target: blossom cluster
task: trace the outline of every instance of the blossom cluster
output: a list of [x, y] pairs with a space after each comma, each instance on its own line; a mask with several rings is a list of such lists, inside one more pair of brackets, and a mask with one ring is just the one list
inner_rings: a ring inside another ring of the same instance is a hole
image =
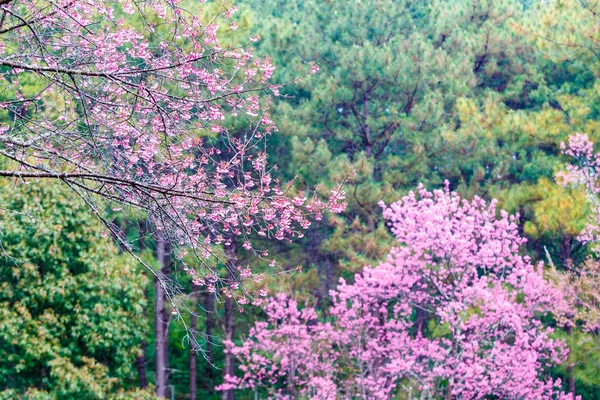
[[[338, 212], [345, 207], [343, 189], [337, 188], [329, 199], [295, 193], [275, 180], [264, 149], [264, 138], [277, 130], [268, 113], [269, 98], [279, 87], [270, 83], [274, 68], [268, 58], [255, 57], [250, 46], [254, 37], [239, 45], [222, 45], [219, 39], [219, 25], [234, 18], [236, 8], [224, 6], [215, 14], [189, 10], [177, 0], [43, 0], [34, 2], [14, 0], [2, 3], [3, 17], [0, 23], [0, 63], [1, 111], [14, 117], [0, 126], [0, 153], [13, 163], [1, 175], [25, 179], [46, 178], [60, 179], [86, 200], [103, 218], [107, 200], [113, 210], [128, 208], [143, 212], [153, 227], [173, 244], [197, 256], [193, 266], [185, 266], [196, 283], [214, 288], [222, 279], [207, 258], [223, 256], [219, 249], [240, 237], [246, 249], [252, 250], [248, 239], [254, 235], [282, 240], [298, 237], [326, 208]], [[109, 225], [114, 237], [122, 236], [115, 225]]]
[[593, 147], [593, 143], [586, 134], [579, 133], [570, 136], [567, 143], [561, 143], [561, 149], [563, 153], [572, 157], [575, 162], [567, 165], [566, 170], [560, 171], [556, 174], [556, 179], [558, 183], [564, 186], [574, 187], [582, 189], [586, 194], [592, 208], [591, 218], [589, 223], [580, 235], [578, 239], [584, 243], [591, 242], [598, 242], [598, 236], [600, 224], [600, 203], [597, 197], [600, 192], [600, 185], [598, 181], [598, 172], [600, 169], [600, 153], [594, 153]]
[[553, 337], [553, 329], [542, 324], [540, 318], [554, 311], [564, 300], [560, 291], [543, 277], [542, 264], [536, 265], [518, 252], [525, 241], [519, 234], [516, 218], [496, 209], [496, 202], [487, 203], [479, 197], [467, 202], [447, 189], [430, 192], [421, 188], [386, 208], [383, 213], [398, 242], [385, 261], [374, 267], [365, 267], [350, 284], [341, 280], [337, 290], [331, 292], [333, 303], [324, 322], [320, 321], [315, 310], [307, 308], [300, 309], [294, 300], [282, 295], [272, 298], [266, 309], [269, 321], [257, 323], [242, 346], [228, 345], [228, 350], [237, 356], [241, 363], [242, 376], [229, 378], [222, 388], [266, 387], [272, 397], [281, 398], [302, 396], [319, 399], [347, 398], [388, 399], [398, 390], [423, 396], [474, 399], [484, 398], [567, 399], [572, 397], [560, 391], [560, 381], [547, 380], [545, 372], [550, 366], [562, 363], [568, 354], [565, 344]]

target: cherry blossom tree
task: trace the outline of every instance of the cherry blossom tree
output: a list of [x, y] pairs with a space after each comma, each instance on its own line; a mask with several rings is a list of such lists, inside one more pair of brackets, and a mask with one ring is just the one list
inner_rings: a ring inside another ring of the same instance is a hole
[[[268, 115], [269, 95], [277, 95], [279, 86], [269, 83], [274, 68], [269, 59], [253, 57], [250, 46], [256, 36], [239, 45], [220, 43], [217, 34], [221, 25], [226, 30], [235, 30], [235, 7], [222, 3], [213, 16], [198, 9], [198, 4], [177, 0], [0, 0], [0, 135], [1, 175], [22, 183], [32, 179], [55, 179], [63, 182], [84, 199], [126, 251], [132, 248], [118, 227], [110, 222], [110, 212], [128, 211], [144, 215], [156, 233], [170, 242], [172, 253], [184, 261], [184, 252], [194, 254], [194, 264], [183, 267], [197, 285], [230, 293], [240, 285], [239, 279], [251, 277], [253, 271], [237, 271], [222, 278], [208, 259], [222, 256], [222, 247], [238, 236], [246, 249], [253, 251], [248, 237], [255, 235], [281, 240], [301, 236], [311, 217], [319, 218], [325, 208], [341, 211], [343, 192], [337, 189], [327, 201], [281, 187], [268, 164], [264, 138], [277, 130]], [[232, 262], [226, 262], [229, 269], [238, 269]]]
[[[572, 157], [574, 162], [567, 165], [566, 170], [558, 172], [555, 180], [562, 185], [578, 188], [585, 193], [591, 209], [589, 222], [578, 238], [582, 242], [590, 244], [597, 254], [598, 249], [600, 222], [600, 200], [597, 196], [600, 192], [600, 184], [598, 180], [598, 173], [600, 169], [600, 154], [594, 152], [594, 144], [586, 134], [579, 133], [569, 137], [568, 143], [561, 143], [563, 153]], [[558, 271], [553, 267], [552, 272], [552, 277], [561, 287], [570, 305], [562, 316], [572, 325], [579, 321], [586, 332], [597, 332], [600, 328], [600, 263], [594, 257], [589, 257], [580, 265], [570, 265], [570, 271]]]
[[553, 381], [543, 374], [549, 366], [563, 362], [567, 354], [566, 344], [553, 338], [553, 329], [542, 324], [540, 318], [565, 305], [561, 292], [543, 277], [542, 264], [534, 265], [528, 257], [518, 254], [525, 239], [519, 236], [515, 217], [496, 209], [496, 200], [488, 203], [477, 197], [469, 202], [446, 189], [430, 192], [420, 187], [417, 194], [413, 193], [384, 209], [384, 215], [399, 244], [382, 263], [374, 267], [365, 267], [352, 284], [341, 281], [336, 291], [332, 291], [333, 304], [324, 323], [320, 322], [312, 308], [299, 309], [295, 301], [283, 295], [273, 298], [265, 309], [269, 321], [257, 323], [242, 346], [227, 345], [241, 362], [241, 377], [230, 377], [221, 389], [265, 386], [273, 398], [302, 397], [325, 399], [340, 398], [389, 399], [398, 391], [403, 391], [411, 398], [458, 398], [565, 399], [573, 397], [560, 391], [560, 381]]
[[578, 133], [570, 136], [567, 143], [561, 143], [561, 149], [563, 153], [573, 158], [573, 163], [567, 165], [566, 170], [556, 173], [556, 179], [558, 183], [564, 186], [576, 187], [585, 192], [591, 207], [591, 214], [589, 223], [581, 233], [578, 239], [585, 243], [598, 243], [599, 239], [598, 234], [600, 227], [600, 199], [597, 197], [600, 192], [600, 184], [598, 181], [598, 173], [600, 170], [600, 153], [595, 153], [593, 148], [594, 144], [586, 134]]
[[572, 163], [568, 164], [565, 170], [556, 173], [556, 179], [559, 184], [579, 190], [586, 195], [587, 204], [582, 206], [589, 206], [590, 214], [588, 223], [577, 239], [584, 244], [588, 245], [592, 252], [585, 261], [577, 264], [569, 260], [568, 264], [560, 271], [552, 265], [548, 275], [554, 280], [564, 294], [567, 306], [558, 314], [569, 335], [569, 339], [579, 352], [572, 354], [568, 370], [569, 386], [574, 392], [575, 388], [575, 372], [574, 365], [578, 364], [579, 378], [589, 371], [592, 376], [597, 376], [597, 363], [590, 363], [584, 362], [596, 356], [600, 330], [600, 263], [598, 259], [600, 224], [600, 207], [598, 173], [600, 165], [600, 154], [594, 152], [594, 144], [586, 134], [578, 133], [570, 136], [567, 143], [561, 143], [562, 152], [572, 158]]

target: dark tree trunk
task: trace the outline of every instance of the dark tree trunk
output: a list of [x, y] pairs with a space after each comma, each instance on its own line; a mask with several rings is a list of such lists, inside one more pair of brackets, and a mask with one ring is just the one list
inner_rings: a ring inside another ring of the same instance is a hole
[[[233, 298], [225, 296], [225, 322], [224, 326], [225, 334], [225, 341], [233, 341], [234, 329]], [[231, 239], [231, 244], [225, 248], [225, 254], [227, 259], [228, 269], [228, 279], [231, 280], [235, 279], [235, 271], [234, 269], [237, 250], [237, 246], [234, 236]], [[226, 353], [223, 371], [224, 376], [228, 375], [233, 376], [235, 375], [234, 355], [230, 353]], [[222, 400], [234, 400], [234, 390], [222, 391]]]
[[[572, 263], [571, 258], [572, 256], [571, 251], [572, 237], [567, 235], [562, 237], [560, 248], [560, 261], [563, 268], [570, 268]], [[574, 367], [572, 363], [567, 366], [567, 374], [568, 392], [572, 394], [574, 399], [576, 394]], [[570, 336], [572, 335], [572, 327], [568, 326], [566, 329], [566, 333]]]
[[525, 208], [524, 206], [520, 206], [518, 211], [519, 215], [518, 226], [518, 232], [520, 236], [525, 236], [524, 229], [525, 231], [525, 225], [527, 221], [525, 217]]
[[367, 229], [369, 233], [373, 233], [374, 232], [376, 228], [375, 223], [375, 219], [373, 215], [368, 215], [367, 220]]
[[372, 144], [370, 127], [369, 114], [369, 98], [366, 92], [363, 97], [363, 103], [364, 131], [365, 153], [367, 157], [371, 157], [372, 153]]
[[159, 272], [159, 278], [156, 282], [156, 298], [155, 321], [156, 347], [156, 395], [160, 398], [166, 398], [168, 389], [168, 330], [170, 319], [167, 303], [167, 295], [164, 285], [166, 285], [170, 274], [170, 265], [171, 261], [170, 252], [170, 245], [159, 230], [157, 233], [157, 257], [161, 265], [161, 269]]
[[140, 253], [144, 251], [146, 248], [146, 243], [145, 241], [147, 233], [146, 224], [146, 220], [143, 220], [140, 222], [139, 231], [140, 236], [139, 241], [139, 247]]
[[306, 246], [306, 271], [312, 264], [316, 268], [319, 281], [319, 286], [318, 291], [315, 295], [317, 301], [315, 307], [319, 309], [325, 306], [326, 302], [322, 301], [329, 298], [329, 291], [332, 286], [333, 276], [333, 272], [331, 262], [328, 257], [322, 254], [321, 248], [322, 242], [326, 234], [324, 231], [324, 220], [317, 223], [313, 224], [306, 234], [307, 241]]
[[424, 310], [420, 308], [416, 308], [416, 310], [415, 335], [424, 334], [424, 330], [425, 324], [427, 320], [427, 312]]
[[214, 312], [213, 314], [215, 298], [215, 293], [207, 291], [205, 295], [205, 304], [204, 306], [206, 314], [206, 324], [205, 331], [207, 343], [207, 355], [209, 363], [207, 365], [206, 374], [207, 378], [211, 378], [212, 376], [213, 369], [211, 365], [213, 361], [213, 349], [212, 344], [213, 336], [212, 332], [214, 324]]
[[[146, 388], [148, 384], [147, 380], [146, 369], [146, 365], [147, 343], [143, 338], [140, 345], [140, 352], [136, 360], [136, 365], [138, 373], [140, 388]], [[146, 221], [142, 220], [140, 223], [140, 241], [139, 246], [140, 252], [144, 251], [146, 247], [145, 245], [146, 227]], [[144, 298], [148, 300], [148, 292], [147, 287], [144, 290]], [[143, 313], [145, 319], [147, 316], [147, 307], [143, 307]]]
[[326, 256], [325, 262], [326, 266], [326, 293], [329, 293], [334, 284], [333, 283], [333, 266], [329, 256]]
[[[576, 394], [575, 373], [574, 368], [574, 364], [570, 363], [567, 367], [567, 377], [568, 389], [568, 393], [572, 394], [573, 398], [575, 398]], [[568, 326], [566, 329], [567, 334], [570, 336], [572, 335], [572, 327]]]
[[560, 261], [563, 268], [569, 268], [571, 263], [572, 254], [571, 253], [572, 237], [568, 235], [563, 235], [560, 246]]
[[[194, 345], [190, 350], [189, 366], [190, 372], [190, 400], [196, 400], [197, 386], [197, 355], [196, 350]], [[195, 338], [196, 335], [197, 323], [197, 307], [195, 307], [191, 314], [190, 329]], [[198, 289], [196, 285], [194, 285], [192, 293], [192, 297], [194, 301], [198, 301]]]
[[142, 340], [141, 342], [139, 355], [136, 360], [136, 365], [138, 373], [139, 381], [140, 388], [146, 388], [148, 384], [147, 380], [146, 371], [146, 358], [147, 344], [145, 340]]

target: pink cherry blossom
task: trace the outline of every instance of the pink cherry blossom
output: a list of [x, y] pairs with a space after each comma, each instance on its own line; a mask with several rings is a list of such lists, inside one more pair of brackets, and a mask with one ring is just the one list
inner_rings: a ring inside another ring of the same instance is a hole
[[553, 337], [553, 330], [542, 325], [540, 317], [550, 313], [563, 300], [561, 292], [543, 277], [542, 265], [535, 265], [518, 251], [525, 240], [519, 236], [516, 218], [496, 209], [496, 200], [489, 203], [476, 197], [471, 201], [464, 200], [447, 189], [430, 192], [422, 188], [384, 209], [384, 216], [399, 243], [379, 266], [363, 268], [351, 284], [341, 280], [337, 289], [331, 292], [333, 303], [323, 323], [311, 307], [300, 308], [294, 300], [281, 294], [271, 299], [265, 309], [269, 320], [256, 323], [245, 342], [240, 347], [229, 343], [227, 347], [241, 361], [240, 376], [228, 378], [221, 389], [266, 386], [272, 398], [303, 397], [322, 399], [342, 398], [389, 399], [398, 391], [429, 398], [473, 398], [568, 399], [572, 397], [557, 390], [560, 382], [550, 380], [544, 373], [549, 366], [562, 363], [568, 354], [565, 344]]
[[[254, 57], [248, 44], [259, 38], [245, 38], [239, 43], [221, 43], [218, 36], [219, 25], [226, 23], [235, 29], [236, 21], [227, 21], [236, 11], [235, 7], [224, 8], [209, 16], [196, 15], [172, 0], [84, 0], [37, 1], [13, 0], [2, 2], [3, 16], [0, 26], [0, 86], [7, 101], [0, 105], [19, 117], [0, 127], [0, 152], [9, 162], [0, 176], [60, 180], [86, 201], [105, 223], [115, 238], [124, 238], [104, 210], [135, 211], [146, 216], [153, 230], [160, 229], [172, 245], [188, 249], [188, 254], [198, 256], [193, 265], [185, 268], [199, 284], [219, 275], [207, 258], [224, 256], [219, 245], [239, 236], [242, 243], [255, 234], [276, 240], [288, 240], [302, 235], [313, 217], [320, 217], [324, 210], [342, 211], [343, 190], [337, 189], [331, 200], [315, 198], [299, 204], [297, 192], [281, 190], [263, 150], [266, 137], [278, 131], [268, 113], [270, 102], [267, 92], [278, 86], [270, 83], [274, 67], [268, 58]], [[29, 95], [19, 83], [24, 78], [41, 82], [36, 93]], [[220, 277], [212, 286], [234, 287], [233, 282], [220, 282]], [[247, 243], [243, 248], [253, 251]]]
[[600, 192], [600, 184], [598, 181], [598, 171], [600, 171], [600, 154], [593, 151], [593, 144], [586, 134], [579, 133], [570, 136], [567, 144], [561, 142], [561, 148], [564, 154], [567, 154], [575, 159], [575, 163], [567, 165], [566, 171], [561, 171], [556, 174], [556, 179], [558, 183], [564, 186], [579, 187], [586, 193], [592, 209], [591, 217], [589, 223], [580, 235], [578, 239], [584, 243], [589, 242], [597, 243], [599, 240], [600, 224], [600, 202], [597, 197]]

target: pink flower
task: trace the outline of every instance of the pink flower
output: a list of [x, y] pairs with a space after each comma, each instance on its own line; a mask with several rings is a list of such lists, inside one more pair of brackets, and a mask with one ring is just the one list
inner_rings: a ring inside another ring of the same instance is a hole
[[[452, 397], [477, 398], [483, 397], [549, 399], [570, 397], [559, 391], [556, 381], [547, 381], [540, 373], [542, 366], [562, 363], [568, 350], [562, 341], [551, 338], [552, 330], [544, 327], [539, 318], [553, 310], [562, 300], [562, 292], [544, 279], [540, 266], [533, 266], [528, 258], [520, 255], [519, 248], [525, 241], [519, 234], [515, 218], [502, 211], [497, 218], [496, 202], [487, 203], [478, 197], [469, 202], [446, 190], [427, 191], [422, 188], [385, 208], [383, 213], [400, 245], [389, 253], [385, 261], [374, 267], [364, 267], [351, 285], [341, 279], [337, 289], [331, 292], [333, 303], [326, 322], [318, 322], [316, 311], [309, 307], [299, 308], [297, 302], [280, 293], [266, 303], [267, 322], [257, 322], [245, 343], [238, 347], [232, 344], [227, 347], [240, 361], [245, 375], [232, 385], [237, 388], [260, 385], [266, 387], [274, 398], [281, 397], [290, 380], [301, 397], [332, 398], [345, 393], [360, 393], [368, 399], [389, 399], [402, 381], [404, 385], [419, 382], [411, 390], [433, 397], [444, 396], [446, 388], [440, 382], [452, 381]], [[444, 333], [433, 335], [424, 330], [422, 320]], [[338, 190], [333, 197], [344, 197]]]

